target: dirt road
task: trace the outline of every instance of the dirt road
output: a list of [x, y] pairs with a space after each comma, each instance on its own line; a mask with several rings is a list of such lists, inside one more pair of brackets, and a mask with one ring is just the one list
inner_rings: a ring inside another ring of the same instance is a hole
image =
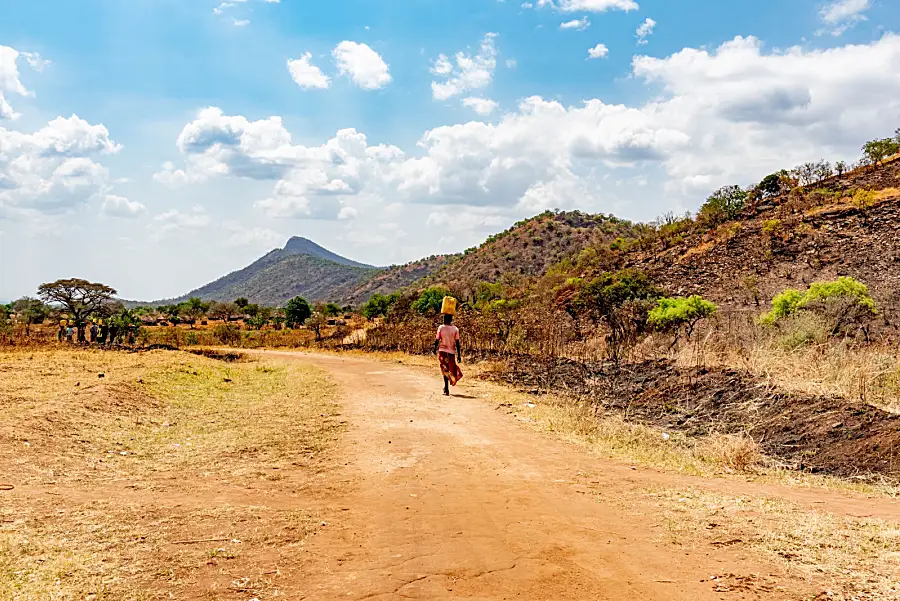
[[362, 359], [269, 352], [267, 356], [293, 357], [329, 370], [345, 389], [344, 416], [350, 427], [345, 439], [344, 466], [336, 476], [350, 491], [334, 500], [334, 517], [308, 546], [302, 598], [315, 600], [360, 599], [605, 600], [808, 599], [817, 592], [734, 546], [682, 548], [666, 542], [664, 519], [634, 491], [670, 477], [617, 464], [607, 465], [578, 449], [527, 429], [464, 386], [451, 399], [438, 395], [439, 379], [407, 367]]

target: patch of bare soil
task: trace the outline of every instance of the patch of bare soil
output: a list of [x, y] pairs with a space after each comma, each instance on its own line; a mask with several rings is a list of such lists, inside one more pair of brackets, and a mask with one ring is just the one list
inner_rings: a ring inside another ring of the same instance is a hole
[[719, 433], [750, 435], [768, 455], [795, 469], [846, 477], [884, 476], [900, 479], [900, 416], [865, 404], [834, 396], [803, 395], [779, 390], [758, 377], [732, 369], [682, 369], [664, 360], [619, 365], [587, 365], [564, 359], [524, 357], [509, 359], [499, 377], [512, 385], [537, 392], [549, 390], [568, 393], [590, 401], [600, 408], [620, 413], [627, 419], [697, 436]]
[[294, 598], [305, 556], [304, 545], [330, 518], [329, 497], [340, 484], [325, 479], [335, 460], [331, 452], [343, 428], [336, 415], [335, 387], [321, 371], [277, 362], [227, 362], [177, 353], [115, 353], [72, 349], [58, 352], [0, 353], [0, 485], [0, 530], [0, 599], [27, 601], [42, 599], [100, 600], [207, 599]]

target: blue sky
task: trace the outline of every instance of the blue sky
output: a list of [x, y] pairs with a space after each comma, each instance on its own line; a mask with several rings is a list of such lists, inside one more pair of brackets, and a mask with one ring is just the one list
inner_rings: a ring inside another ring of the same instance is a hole
[[900, 8], [887, 0], [760, 0], [756, 1], [668, 0], [469, 0], [217, 1], [122, 0], [0, 2], [0, 299], [32, 294], [40, 282], [73, 275], [103, 281], [130, 298], [158, 298], [182, 293], [249, 262], [293, 235], [303, 235], [354, 259], [383, 265], [464, 249], [521, 218], [548, 208], [578, 209], [649, 221], [669, 210], [694, 210], [720, 184], [750, 184], [773, 169], [821, 158], [854, 160], [864, 139], [890, 134], [900, 123]]

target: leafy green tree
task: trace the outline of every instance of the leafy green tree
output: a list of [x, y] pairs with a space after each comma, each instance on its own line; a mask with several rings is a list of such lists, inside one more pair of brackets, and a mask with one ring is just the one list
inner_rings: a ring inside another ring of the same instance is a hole
[[397, 301], [400, 296], [397, 292], [390, 295], [384, 295], [375, 293], [367, 302], [362, 309], [363, 316], [370, 320], [379, 317], [385, 317], [393, 304]]
[[224, 322], [228, 322], [231, 318], [233, 316], [239, 313], [239, 309], [235, 303], [231, 302], [212, 302], [208, 311], [208, 316], [213, 319], [218, 319]]
[[489, 302], [484, 308], [484, 312], [496, 330], [498, 337], [503, 344], [507, 343], [519, 318], [519, 312], [521, 308], [521, 302], [518, 300], [496, 299]]
[[892, 138], [885, 138], [887, 139], [874, 140], [867, 142], [862, 149], [865, 159], [876, 168], [883, 163], [886, 158], [896, 153], [900, 152], [900, 142]]
[[50, 312], [49, 308], [41, 300], [28, 297], [24, 297], [7, 306], [16, 314], [19, 321], [28, 325], [34, 325], [42, 323], [46, 320]]
[[253, 329], [260, 330], [271, 322], [271, 317], [264, 312], [260, 311], [255, 314], [247, 319], [246, 323]]
[[842, 177], [844, 174], [850, 170], [848, 164], [844, 161], [838, 161], [835, 165], [835, 170], [838, 176], [838, 177]]
[[186, 318], [190, 323], [191, 328], [193, 329], [195, 322], [201, 320], [207, 313], [210, 308], [210, 304], [205, 302], [200, 297], [193, 297], [179, 305], [180, 309], [180, 314]]
[[287, 319], [285, 314], [284, 309], [275, 309], [272, 316], [272, 323], [276, 330], [282, 330], [285, 324]]
[[60, 306], [71, 315], [76, 325], [80, 342], [85, 341], [85, 327], [89, 319], [104, 310], [104, 306], [111, 302], [117, 290], [103, 284], [90, 282], [83, 279], [63, 279], [50, 283], [41, 284], [38, 289], [38, 297], [47, 304]]
[[649, 311], [648, 318], [649, 325], [660, 331], [674, 334], [673, 347], [677, 344], [678, 338], [682, 331], [686, 332], [686, 336], [689, 340], [697, 323], [718, 311], [716, 305], [696, 295], [685, 298], [662, 298], [657, 300], [657, 306]]
[[312, 315], [312, 311], [308, 302], [302, 296], [298, 296], [288, 301], [284, 309], [285, 317], [285, 322], [288, 328], [295, 328], [302, 325]]
[[791, 188], [788, 182], [789, 176], [787, 171], [783, 170], [766, 176], [756, 187], [755, 190], [761, 199], [766, 199], [776, 197], [786, 192]]
[[250, 304], [248, 299], [244, 297], [239, 297], [233, 301], [236, 306], [240, 309], [244, 309], [246, 307]]
[[15, 313], [17, 322], [25, 324], [26, 335], [30, 335], [30, 330], [31, 326], [43, 323], [50, 314], [50, 310], [41, 300], [28, 297], [24, 297], [6, 306], [1, 310], [6, 316], [10, 313]]
[[328, 317], [337, 317], [341, 315], [342, 311], [341, 307], [335, 303], [332, 302], [325, 304], [321, 307], [321, 311]]
[[716, 225], [737, 217], [745, 205], [748, 194], [741, 187], [732, 185], [721, 188], [708, 197], [698, 214], [700, 220], [710, 225]]
[[475, 303], [477, 307], [482, 308], [487, 307], [493, 301], [503, 299], [505, 295], [505, 288], [502, 283], [480, 282], [475, 290]]
[[436, 315], [440, 312], [442, 303], [445, 296], [450, 296], [449, 290], [440, 286], [436, 286], [427, 288], [421, 292], [418, 299], [412, 305], [412, 309], [419, 314], [427, 316]]
[[660, 296], [660, 291], [643, 272], [636, 270], [625, 270], [614, 273], [606, 273], [591, 281], [582, 284], [572, 300], [568, 303], [567, 310], [575, 317], [584, 316], [594, 323], [606, 325], [609, 331], [607, 338], [607, 348], [610, 359], [618, 361], [626, 347], [636, 342], [638, 336], [645, 331], [647, 323], [647, 313], [652, 305], [652, 301]]
[[413, 304], [419, 300], [419, 291], [412, 290], [396, 294], [387, 311], [385, 317], [389, 323], [402, 323], [407, 321], [414, 315]]

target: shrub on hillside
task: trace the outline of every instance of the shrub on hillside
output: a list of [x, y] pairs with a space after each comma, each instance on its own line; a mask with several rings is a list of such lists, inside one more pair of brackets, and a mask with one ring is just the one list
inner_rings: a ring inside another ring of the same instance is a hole
[[770, 325], [796, 314], [802, 310], [811, 310], [823, 315], [828, 321], [833, 336], [848, 326], [854, 324], [860, 325], [877, 314], [877, 306], [869, 293], [866, 285], [850, 277], [841, 276], [837, 280], [813, 283], [806, 291], [787, 289], [773, 298], [772, 309], [760, 318], [763, 324]]
[[764, 200], [776, 197], [786, 193], [800, 183], [786, 170], [782, 170], [766, 176], [759, 184], [753, 188], [753, 196], [757, 199]]
[[658, 299], [656, 307], [649, 311], [648, 318], [648, 324], [660, 331], [674, 334], [673, 346], [677, 343], [679, 335], [684, 331], [688, 340], [698, 322], [714, 314], [718, 306], [696, 295], [685, 298], [664, 298]]
[[716, 225], [736, 218], [744, 208], [748, 194], [741, 187], [732, 185], [721, 188], [708, 197], [698, 213], [698, 220], [707, 225]]

